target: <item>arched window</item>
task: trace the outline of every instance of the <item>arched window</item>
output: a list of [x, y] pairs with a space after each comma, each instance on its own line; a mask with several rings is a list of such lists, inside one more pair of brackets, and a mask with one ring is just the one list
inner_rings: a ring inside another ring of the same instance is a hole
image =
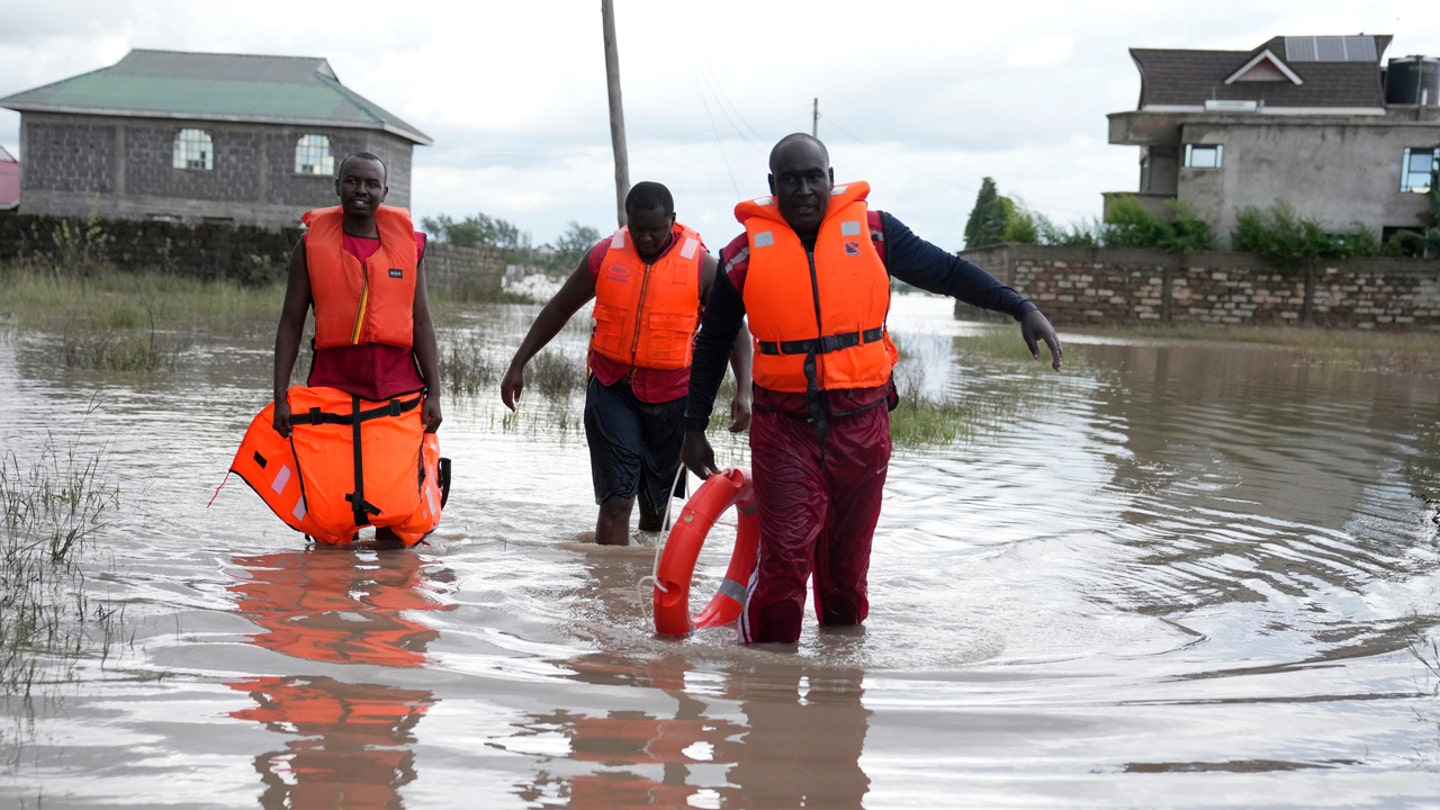
[[199, 129], [181, 129], [175, 138], [173, 148], [173, 167], [179, 169], [213, 170], [213, 142], [209, 133]]
[[300, 137], [296, 144], [295, 155], [295, 172], [299, 174], [330, 175], [334, 174], [334, 160], [328, 135], [307, 134]]

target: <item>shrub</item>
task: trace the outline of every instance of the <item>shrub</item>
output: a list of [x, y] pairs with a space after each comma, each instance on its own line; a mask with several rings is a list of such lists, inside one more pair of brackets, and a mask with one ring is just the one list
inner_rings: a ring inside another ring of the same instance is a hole
[[1340, 258], [1381, 255], [1384, 249], [1377, 236], [1361, 223], [1354, 223], [1352, 231], [1340, 234], [1327, 233], [1317, 221], [1301, 218], [1287, 201], [1278, 200], [1268, 209], [1262, 210], [1252, 205], [1238, 209], [1236, 226], [1231, 233], [1231, 246], [1234, 251], [1249, 253], [1281, 268], [1293, 269], [1319, 258]]
[[1174, 212], [1173, 220], [1162, 220], [1132, 195], [1118, 195], [1110, 202], [1105, 221], [1099, 226], [1099, 241], [1110, 247], [1131, 247], [1156, 249], [1182, 253], [1190, 253], [1213, 249], [1215, 242], [1213, 228], [1195, 213], [1189, 205], [1177, 200], [1167, 200], [1165, 204]]

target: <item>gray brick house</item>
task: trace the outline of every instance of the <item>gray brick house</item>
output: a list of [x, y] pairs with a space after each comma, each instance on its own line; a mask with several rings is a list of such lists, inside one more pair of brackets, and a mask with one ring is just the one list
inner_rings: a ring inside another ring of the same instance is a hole
[[1440, 59], [1418, 56], [1392, 58], [1384, 68], [1380, 62], [1393, 37], [1386, 35], [1275, 37], [1250, 51], [1130, 49], [1142, 84], [1137, 110], [1109, 114], [1109, 143], [1140, 147], [1138, 191], [1106, 193], [1107, 207], [1116, 194], [1133, 194], [1158, 214], [1169, 216], [1163, 200], [1183, 200], [1227, 238], [1240, 207], [1268, 208], [1280, 199], [1332, 232], [1349, 232], [1357, 222], [1383, 237], [1418, 225], [1435, 165], [1440, 165]]
[[295, 226], [302, 209], [335, 203], [333, 180], [338, 160], [355, 151], [374, 152], [388, 163], [389, 204], [409, 208], [412, 147], [433, 143], [428, 136], [342, 85], [324, 58], [198, 53], [136, 49], [114, 65], [0, 99], [0, 106], [20, 112], [21, 210], [24, 214], [201, 223], [228, 223], [266, 227]]

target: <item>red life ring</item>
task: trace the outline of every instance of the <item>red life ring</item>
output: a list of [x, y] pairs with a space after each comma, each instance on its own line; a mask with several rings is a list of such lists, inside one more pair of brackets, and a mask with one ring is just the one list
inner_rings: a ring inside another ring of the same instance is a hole
[[[740, 617], [749, 580], [757, 561], [759, 532], [756, 499], [748, 471], [736, 468], [708, 477], [689, 500], [669, 533], [656, 569], [653, 603], [655, 629], [662, 634], [684, 637], [693, 629], [724, 625]], [[736, 542], [724, 580], [707, 606], [693, 619], [689, 611], [689, 592], [696, 562], [707, 535], [719, 516], [733, 505], [738, 513]]]

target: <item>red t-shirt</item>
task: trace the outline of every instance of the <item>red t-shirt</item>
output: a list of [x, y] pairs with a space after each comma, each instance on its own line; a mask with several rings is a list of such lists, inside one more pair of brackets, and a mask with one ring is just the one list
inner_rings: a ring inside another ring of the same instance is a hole
[[[367, 400], [379, 401], [422, 390], [426, 387], [416, 364], [413, 349], [381, 344], [369, 343], [313, 350], [312, 367], [306, 385], [313, 387], [323, 386], [336, 388]], [[345, 250], [363, 263], [379, 248], [380, 240], [344, 234], [342, 243]], [[416, 231], [417, 264], [423, 256], [426, 242], [425, 234]]]
[[[632, 391], [639, 401], [649, 403], [661, 403], [668, 402], [687, 396], [690, 368], [663, 370], [634, 367], [591, 350], [588, 359], [589, 369], [603, 385], [610, 386], [627, 377]], [[607, 237], [595, 245], [588, 254], [588, 264], [593, 283], [598, 279], [605, 256], [609, 249], [611, 238]], [[665, 252], [675, 248], [676, 240], [672, 239]], [[703, 264], [700, 271], [703, 279]]]

